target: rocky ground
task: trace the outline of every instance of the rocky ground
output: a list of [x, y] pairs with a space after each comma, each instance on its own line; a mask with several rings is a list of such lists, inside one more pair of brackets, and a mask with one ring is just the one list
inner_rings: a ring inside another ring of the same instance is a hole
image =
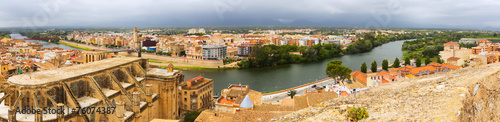
[[[357, 107], [366, 107], [370, 117], [361, 121], [500, 121], [499, 117], [500, 113], [499, 88], [499, 78], [500, 64], [493, 64], [479, 67], [474, 67], [457, 70], [445, 73], [440, 73], [432, 75], [385, 84], [379, 87], [364, 91], [352, 95], [334, 99], [315, 106], [312, 106], [276, 119], [276, 121], [349, 121], [346, 117], [348, 107], [356, 106]], [[474, 94], [474, 88], [478, 86], [476, 94]]]

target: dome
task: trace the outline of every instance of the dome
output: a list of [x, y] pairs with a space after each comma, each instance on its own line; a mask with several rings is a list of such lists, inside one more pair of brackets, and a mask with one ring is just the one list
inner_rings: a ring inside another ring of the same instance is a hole
[[64, 63], [67, 65], [71, 65], [72, 64], [69, 59]]
[[246, 96], [243, 100], [240, 105], [241, 108], [252, 108], [253, 107], [253, 103], [247, 94]]

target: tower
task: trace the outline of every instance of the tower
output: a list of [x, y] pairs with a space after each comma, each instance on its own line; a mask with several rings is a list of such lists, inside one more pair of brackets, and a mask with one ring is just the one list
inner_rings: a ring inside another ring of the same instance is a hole
[[[138, 43], [137, 36], [137, 27], [134, 27], [133, 30], [133, 43], [137, 43]], [[137, 48], [139, 46], [134, 44], [134, 48]], [[139, 42], [139, 44], [140, 44], [140, 43]]]

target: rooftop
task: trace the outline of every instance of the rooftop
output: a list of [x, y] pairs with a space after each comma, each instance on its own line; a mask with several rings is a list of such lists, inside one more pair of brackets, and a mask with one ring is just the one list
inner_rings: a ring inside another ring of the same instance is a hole
[[149, 75], [155, 75], [168, 76], [172, 76], [176, 73], [180, 71], [178, 70], [173, 70], [173, 72], [168, 72], [168, 70], [164, 69], [154, 68], [150, 70], [146, 73]]
[[102, 60], [90, 63], [78, 65], [49, 70], [31, 73], [27, 74], [17, 75], [10, 77], [6, 82], [19, 85], [25, 85], [29, 86], [36, 85], [41, 85], [61, 81], [72, 78], [81, 76], [95, 72], [103, 70], [114, 67], [117, 67], [121, 65], [130, 63], [141, 60], [140, 58], [135, 58], [126, 57], [122, 58], [117, 58]]

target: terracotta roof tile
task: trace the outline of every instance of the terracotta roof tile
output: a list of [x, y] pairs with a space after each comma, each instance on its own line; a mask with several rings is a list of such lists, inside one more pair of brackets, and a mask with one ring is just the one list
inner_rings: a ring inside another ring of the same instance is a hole
[[420, 67], [412, 69], [410, 72], [412, 74], [416, 74], [420, 72], [430, 71], [434, 71], [437, 69], [435, 67], [431, 66], [423, 66], [425, 67]]
[[459, 44], [455, 43], [450, 41], [450, 42], [444, 44], [444, 46], [458, 46], [456, 47], [461, 46]]
[[446, 60], [448, 61], [457, 61], [461, 58], [455, 57], [451, 57]]

